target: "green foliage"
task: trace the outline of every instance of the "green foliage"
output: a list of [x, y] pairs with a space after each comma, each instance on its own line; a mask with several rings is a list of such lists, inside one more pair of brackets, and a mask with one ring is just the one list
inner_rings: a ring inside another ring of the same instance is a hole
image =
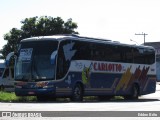
[[26, 38], [37, 36], [55, 35], [56, 34], [78, 34], [78, 32], [73, 31], [78, 27], [76, 23], [71, 21], [73, 20], [72, 19], [68, 19], [66, 22], [60, 17], [52, 18], [54, 17], [41, 16], [43, 17], [35, 17], [27, 18], [21, 21], [22, 27], [21, 25], [21, 29], [13, 28], [10, 31], [10, 32], [4, 35], [4, 40], [8, 41], [7, 42], [7, 44], [3, 46], [3, 48], [4, 49], [0, 50], [0, 54], [1, 52], [3, 56], [2, 58], [5, 58], [8, 54], [9, 53], [14, 51], [15, 52], [17, 51], [19, 42], [23, 39]]
[[3, 102], [23, 102], [36, 101], [37, 100], [36, 97], [32, 96], [29, 96], [25, 97], [27, 96], [23, 97], [18, 97], [14, 94], [16, 93], [12, 93], [1, 91], [0, 92], [0, 101]]
[[3, 92], [1, 90], [0, 95], [0, 101], [7, 102], [5, 101], [11, 102], [12, 101], [16, 101], [17, 98], [15, 94], [11, 93]]
[[123, 100], [125, 98], [122, 96], [114, 96], [113, 100]]
[[[0, 92], [0, 102], [33, 102], [37, 101], [37, 98], [34, 96], [26, 96], [20, 97], [16, 96], [14, 92], [12, 93], [1, 91]], [[95, 96], [87, 96], [89, 97], [84, 97], [84, 101], [87, 101], [85, 102], [90, 101], [96, 101], [99, 99]], [[66, 102], [70, 101], [69, 98], [57, 98], [56, 100], [60, 102]], [[114, 96], [111, 100], [111, 101], [116, 100], [123, 100], [125, 99], [121, 96]], [[105, 101], [107, 101], [106, 99]]]

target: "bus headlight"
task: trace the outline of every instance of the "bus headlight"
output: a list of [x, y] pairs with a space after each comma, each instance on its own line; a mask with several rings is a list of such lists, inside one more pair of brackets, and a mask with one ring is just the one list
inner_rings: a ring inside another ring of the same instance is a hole
[[44, 88], [53, 88], [55, 86], [53, 85], [48, 85], [46, 86], [42, 87]]

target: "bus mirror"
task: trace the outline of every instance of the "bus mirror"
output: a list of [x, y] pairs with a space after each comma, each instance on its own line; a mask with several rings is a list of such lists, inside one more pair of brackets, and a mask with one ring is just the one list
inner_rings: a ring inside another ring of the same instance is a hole
[[6, 67], [9, 67], [11, 57], [14, 56], [14, 52], [10, 52], [6, 57], [6, 59], [5, 63]]
[[57, 50], [55, 51], [51, 54], [51, 64], [54, 64], [56, 59], [57, 54]]

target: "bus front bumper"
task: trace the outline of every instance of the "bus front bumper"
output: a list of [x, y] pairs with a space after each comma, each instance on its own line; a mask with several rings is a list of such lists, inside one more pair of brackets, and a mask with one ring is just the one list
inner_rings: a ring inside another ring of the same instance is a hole
[[45, 88], [37, 89], [27, 89], [15, 88], [15, 92], [16, 96], [33, 96], [46, 95], [54, 95], [55, 93], [55, 89], [53, 88], [49, 88], [43, 89]]

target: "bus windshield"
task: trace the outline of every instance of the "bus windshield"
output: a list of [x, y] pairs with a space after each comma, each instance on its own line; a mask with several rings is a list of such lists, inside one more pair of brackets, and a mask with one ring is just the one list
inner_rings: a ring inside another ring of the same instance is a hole
[[4, 71], [4, 68], [0, 68], [0, 76], [1, 78]]
[[17, 58], [16, 63], [15, 80], [30, 81], [32, 81], [37, 80], [35, 81], [48, 80], [55, 79], [55, 62], [57, 50], [58, 45], [58, 41], [51, 41], [45, 40], [47, 41], [37, 41], [39, 42], [33, 41], [23, 42], [21, 43]]

